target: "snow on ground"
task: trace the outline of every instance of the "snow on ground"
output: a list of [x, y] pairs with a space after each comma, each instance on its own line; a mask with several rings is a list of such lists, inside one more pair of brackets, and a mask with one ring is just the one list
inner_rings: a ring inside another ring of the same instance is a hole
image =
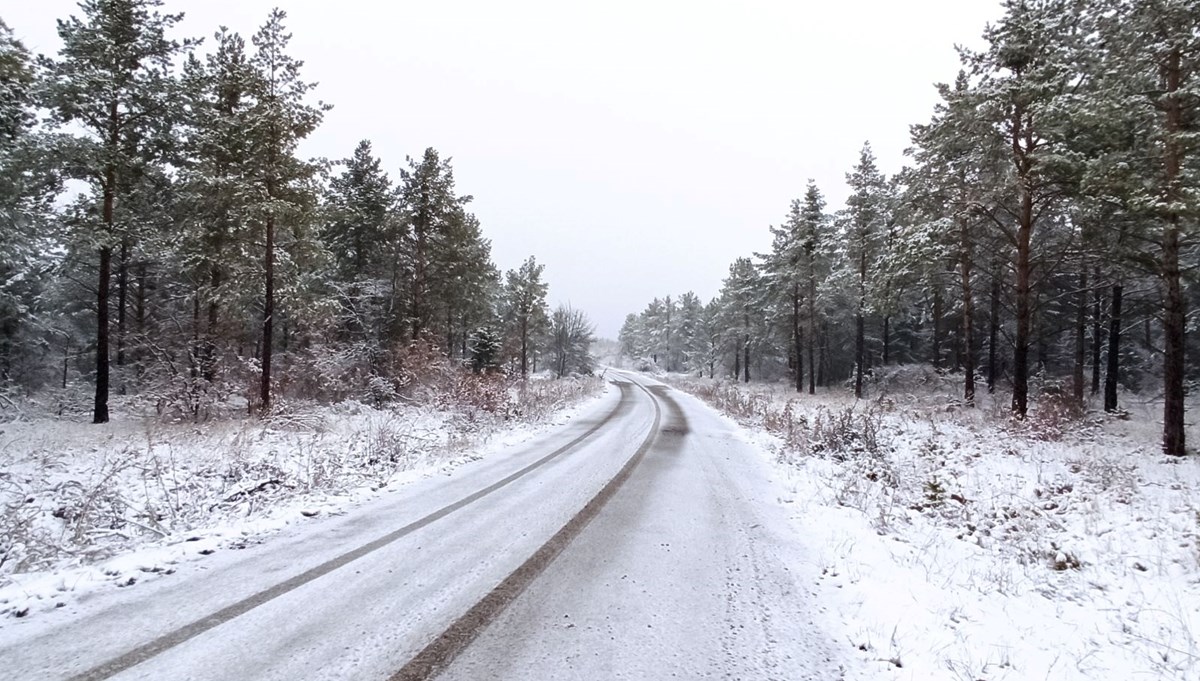
[[395, 405], [380, 410], [354, 402], [294, 407], [267, 421], [252, 418], [195, 424], [168, 424], [152, 418], [125, 416], [101, 428], [81, 421], [31, 417], [0, 424], [0, 627], [6, 617], [28, 617], [63, 605], [96, 589], [128, 587], [159, 574], [172, 574], [180, 561], [199, 560], [221, 548], [240, 548], [266, 540], [271, 531], [324, 514], [336, 514], [408, 482], [444, 471], [533, 437], [536, 433], [567, 420], [604, 391], [601, 379], [533, 380], [528, 391], [512, 391], [505, 409], [492, 412], [443, 402], [439, 407]]
[[778, 501], [789, 508], [820, 559], [825, 589], [842, 630], [835, 633], [871, 664], [865, 678], [929, 680], [1200, 678], [1200, 459], [1173, 460], [1158, 453], [1160, 404], [1132, 404], [1127, 420], [1091, 411], [1073, 416], [1055, 400], [1046, 398], [1025, 424], [1008, 420], [1000, 399], [969, 410], [948, 397], [956, 387], [927, 369], [903, 368], [875, 387], [873, 399], [856, 402], [839, 390], [799, 396], [784, 386], [736, 385], [675, 376], [666, 381], [704, 399], [749, 428], [740, 432], [775, 458], [788, 491]]

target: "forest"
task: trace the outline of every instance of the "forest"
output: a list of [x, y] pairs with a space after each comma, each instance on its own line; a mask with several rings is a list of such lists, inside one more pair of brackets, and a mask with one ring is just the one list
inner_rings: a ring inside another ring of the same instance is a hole
[[433, 372], [522, 378], [541, 369], [561, 375], [590, 371], [591, 324], [582, 312], [565, 305], [550, 311], [543, 265], [531, 256], [518, 268], [502, 274], [491, 259], [491, 244], [456, 184], [450, 159], [431, 147], [405, 164], [392, 179], [366, 139], [342, 161], [303, 158], [299, 150], [330, 108], [303, 75], [303, 61], [290, 52], [285, 12], [275, 9], [249, 40], [222, 27], [206, 40], [174, 37], [184, 15], [164, 12], [160, 0], [83, 0], [76, 15], [57, 22], [61, 47], [55, 55], [32, 55], [0, 20], [0, 407], [37, 404], [63, 417], [90, 415], [95, 424], [109, 421], [111, 401], [178, 420], [202, 420], [221, 413], [269, 414], [280, 400], [360, 400], [377, 406], [407, 396]]
[[[1066, 0], [1034, 3], [1011, 0], [1003, 4], [1004, 15], [986, 28], [982, 49], [959, 48], [961, 68], [953, 83], [938, 85], [940, 100], [928, 121], [912, 126], [906, 166], [889, 178], [882, 173], [868, 143], [845, 177], [851, 193], [841, 209], [828, 211], [821, 188], [810, 182], [772, 231], [771, 251], [735, 259], [717, 297], [705, 303], [692, 293], [655, 299], [640, 313], [627, 316], [620, 338], [624, 353], [667, 371], [770, 380], [789, 377], [798, 392], [844, 384], [860, 398], [873, 373], [888, 365], [919, 362], [962, 377], [961, 403], [974, 407], [979, 390], [1011, 392], [1011, 415], [1022, 420], [1040, 401], [1081, 409], [1102, 391], [1104, 410], [1120, 413], [1122, 394], [1163, 401], [1162, 451], [1184, 456], [1185, 397], [1196, 377], [1196, 233], [1200, 194], [1200, 32], [1187, 4], [1118, 0]], [[886, 101], [856, 105], [886, 107]]]

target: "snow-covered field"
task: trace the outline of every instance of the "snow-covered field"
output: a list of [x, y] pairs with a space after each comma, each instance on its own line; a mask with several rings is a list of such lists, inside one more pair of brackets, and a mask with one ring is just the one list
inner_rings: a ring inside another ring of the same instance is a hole
[[549, 426], [563, 422], [604, 390], [600, 378], [531, 381], [527, 390], [511, 389], [501, 408], [489, 410], [442, 400], [437, 407], [396, 405], [380, 409], [352, 402], [329, 406], [293, 405], [267, 421], [252, 418], [177, 425], [151, 418], [126, 416], [100, 428], [80, 420], [26, 417], [0, 424], [0, 619], [28, 617], [63, 605], [96, 589], [130, 587], [157, 574], [171, 574], [180, 561], [200, 560], [216, 551], [264, 541], [271, 531], [321, 515], [340, 513], [403, 483], [442, 471], [530, 437]]
[[1158, 451], [1159, 404], [1127, 404], [1129, 418], [1108, 417], [1093, 410], [1075, 417], [1046, 400], [1025, 424], [1008, 420], [1000, 394], [977, 409], [965, 409], [948, 397], [958, 388], [925, 368], [911, 367], [894, 372], [869, 400], [857, 402], [840, 390], [800, 396], [783, 386], [741, 385], [674, 376], [664, 380], [711, 403], [747, 427], [742, 434], [775, 456], [787, 489], [779, 502], [789, 507], [820, 559], [826, 592], [843, 640], [869, 662], [866, 678], [973, 680], [1012, 679], [1200, 679], [1200, 460], [1166, 458]]

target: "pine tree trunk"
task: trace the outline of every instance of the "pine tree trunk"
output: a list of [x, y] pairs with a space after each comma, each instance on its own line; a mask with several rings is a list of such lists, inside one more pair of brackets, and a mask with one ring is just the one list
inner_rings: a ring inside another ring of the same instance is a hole
[[990, 293], [988, 367], [987, 372], [987, 385], [989, 394], [994, 394], [997, 378], [997, 344], [999, 335], [1001, 286], [998, 268], [994, 268]]
[[1073, 378], [1073, 398], [1079, 405], [1083, 405], [1085, 385], [1086, 331], [1087, 303], [1087, 276], [1086, 269], [1081, 269], [1079, 277], [1079, 290], [1076, 303], [1075, 350]]
[[882, 365], [887, 367], [890, 363], [890, 316], [886, 314], [883, 318], [882, 349]]
[[827, 377], [829, 370], [828, 347], [828, 328], [827, 323], [823, 321], [821, 325], [821, 331], [820, 335], [817, 383], [822, 387], [827, 387]]
[[[272, 364], [274, 305], [275, 219], [274, 212], [268, 212], [265, 225], [265, 289], [262, 331], [261, 381], [260, 390], [260, 410], [263, 415], [269, 414], [271, 407], [271, 376]], [[273, 192], [268, 191], [269, 195], [273, 196]]]
[[1163, 450], [1166, 455], [1181, 456], [1186, 454], [1184, 429], [1185, 401], [1184, 377], [1185, 369], [1185, 302], [1181, 286], [1180, 257], [1181, 218], [1178, 208], [1181, 197], [1180, 178], [1184, 153], [1178, 140], [1184, 128], [1182, 105], [1179, 92], [1182, 85], [1182, 55], [1179, 47], [1174, 47], [1163, 69], [1167, 95], [1165, 99], [1166, 121], [1166, 138], [1164, 148], [1166, 199], [1168, 211], [1163, 230], [1162, 275], [1165, 287], [1164, 327], [1164, 395]]
[[[128, 274], [129, 245], [128, 240], [123, 238], [121, 242], [117, 272], [117, 318], [116, 363], [120, 368], [125, 365], [125, 351], [127, 327]], [[125, 394], [126, 387], [123, 382], [119, 387], [120, 394]]]
[[135, 318], [137, 335], [140, 340], [134, 351], [134, 361], [138, 363], [145, 352], [138, 350], [146, 335], [146, 317], [148, 297], [148, 269], [145, 261], [138, 264], [135, 278], [137, 289], [135, 301]]
[[960, 264], [962, 288], [962, 344], [964, 367], [964, 401], [969, 406], [975, 406], [975, 351], [973, 333], [974, 302], [972, 280], [972, 251], [968, 223], [964, 220], [960, 220], [961, 247], [960, 251], [961, 257]]
[[213, 264], [210, 269], [209, 299], [207, 309], [207, 326], [202, 358], [202, 377], [210, 383], [215, 382], [217, 375], [217, 343], [219, 335], [219, 325], [220, 307], [218, 297], [218, 291], [222, 281], [222, 274], [219, 266]]
[[865, 330], [864, 319], [862, 311], [862, 304], [860, 301], [859, 310], [855, 317], [856, 331], [855, 358], [856, 367], [855, 368], [855, 395], [856, 399], [861, 399], [863, 394], [863, 365], [865, 357]]
[[795, 388], [797, 393], [802, 392], [804, 383], [803, 340], [802, 326], [800, 320], [800, 300], [798, 284], [794, 284], [792, 299], [792, 331], [795, 359]]
[[1112, 286], [1111, 298], [1110, 325], [1109, 329], [1107, 367], [1104, 390], [1104, 407], [1106, 412], [1115, 412], [1118, 408], [1118, 390], [1120, 337], [1122, 294], [1122, 287], [1119, 283]]
[[1098, 266], [1095, 271], [1096, 286], [1094, 294], [1094, 302], [1092, 312], [1092, 367], [1091, 392], [1094, 396], [1099, 393], [1101, 381], [1102, 328], [1102, 300], [1103, 296], [1099, 285], [1100, 274]]
[[943, 340], [942, 320], [943, 312], [943, 304], [940, 286], [934, 285], [933, 314], [932, 359], [933, 368], [937, 369], [941, 369], [941, 360]]
[[1031, 333], [1031, 241], [1035, 218], [1033, 191], [1031, 187], [1033, 162], [1028, 153], [1034, 146], [1032, 129], [1028, 126], [1023, 127], [1025, 114], [1023, 105], [1018, 104], [1014, 110], [1012, 133], [1012, 145], [1020, 193], [1020, 204], [1016, 237], [1015, 280], [1016, 336], [1015, 341], [1012, 410], [1017, 417], [1023, 419], [1027, 415], [1028, 403], [1029, 352]]
[[815, 277], [810, 275], [808, 295], [807, 344], [809, 375], [809, 385], [808, 390], [810, 395], [815, 394], [815, 388], [817, 380], [817, 366], [814, 360], [817, 331], [815, 317]]
[[521, 336], [521, 354], [520, 361], [521, 375], [523, 380], [527, 379], [528, 373], [528, 319], [523, 317], [520, 324]]
[[[104, 241], [99, 250], [99, 264], [97, 296], [96, 376], [93, 423], [100, 424], [109, 422], [108, 398], [109, 394], [109, 308], [112, 250], [106, 241], [113, 234], [116, 179], [116, 169], [110, 164], [106, 169], [103, 190], [103, 233]], [[116, 102], [111, 107], [115, 119]]]
[[743, 374], [745, 383], [750, 383], [750, 343], [748, 335], [744, 338], [743, 347]]

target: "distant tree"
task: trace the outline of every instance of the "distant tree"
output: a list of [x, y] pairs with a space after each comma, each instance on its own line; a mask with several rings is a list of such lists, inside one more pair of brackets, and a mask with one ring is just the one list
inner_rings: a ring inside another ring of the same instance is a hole
[[553, 360], [557, 377], [561, 378], [571, 372], [588, 373], [592, 371], [593, 364], [590, 352], [591, 345], [594, 341], [594, 328], [582, 311], [573, 308], [569, 305], [559, 305], [554, 311], [550, 321], [551, 355]]
[[517, 270], [509, 270], [507, 274], [504, 297], [505, 319], [509, 335], [516, 347], [516, 355], [519, 361], [519, 369], [522, 380], [528, 376], [531, 357], [536, 350], [534, 342], [548, 323], [548, 313], [546, 300], [547, 285], [542, 279], [544, 265], [539, 265], [531, 255]]
[[735, 380], [740, 373], [745, 383], [750, 381], [750, 362], [752, 349], [762, 336], [765, 289], [758, 269], [749, 258], [738, 258], [731, 266], [720, 293], [721, 305], [721, 316], [726, 332], [726, 338], [733, 352], [733, 372]]
[[469, 341], [470, 365], [475, 374], [491, 371], [498, 367], [503, 347], [503, 336], [489, 327], [481, 327], [471, 334]]
[[871, 286], [871, 266], [880, 254], [882, 237], [887, 217], [887, 187], [885, 179], [876, 167], [875, 158], [869, 144], [865, 144], [860, 153], [860, 159], [854, 170], [846, 176], [852, 192], [847, 201], [846, 218], [846, 252], [855, 273], [856, 295], [855, 322], [855, 397], [861, 399], [863, 392], [863, 373], [866, 360], [865, 335], [865, 318], [869, 309], [868, 292]]

